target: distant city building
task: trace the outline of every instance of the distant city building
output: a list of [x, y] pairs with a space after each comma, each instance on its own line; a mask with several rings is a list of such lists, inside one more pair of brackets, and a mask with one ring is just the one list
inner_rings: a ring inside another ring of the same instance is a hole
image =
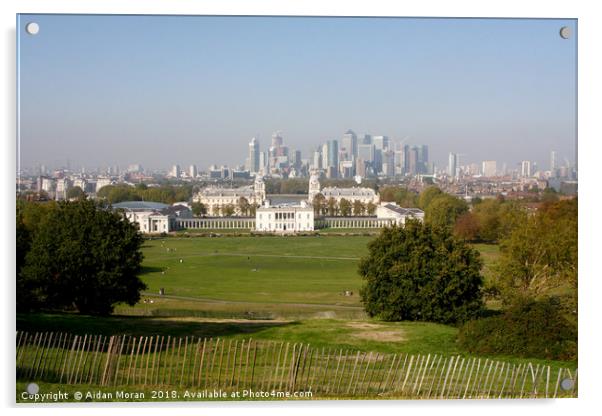
[[530, 161], [522, 161], [521, 164], [521, 176], [527, 178], [525, 177], [530, 177], [532, 176], [531, 163]]
[[190, 178], [196, 178], [198, 174], [197, 166], [193, 164], [189, 166], [189, 174]]
[[327, 157], [328, 165], [328, 169], [327, 173], [329, 178], [334, 178], [338, 177], [339, 158], [338, 141], [336, 140], [329, 140], [327, 143], [328, 153]]
[[127, 169], [127, 173], [139, 173], [143, 172], [143, 170], [142, 165], [138, 164], [130, 164]]
[[493, 177], [497, 175], [497, 162], [492, 160], [487, 160], [482, 162], [482, 175], [485, 177]]
[[290, 205], [284, 204], [271, 206], [267, 200], [263, 206], [257, 208], [256, 213], [255, 230], [259, 232], [286, 233], [308, 232], [314, 230], [314, 212], [313, 207], [304, 201], [297, 205]]
[[56, 186], [55, 199], [58, 200], [66, 200], [67, 198], [67, 193], [71, 187], [72, 182], [67, 178], [61, 178], [56, 180]]
[[111, 178], [107, 178], [99, 177], [98, 179], [97, 177], [95, 191], [97, 194], [99, 190], [106, 186], [112, 185], [113, 183], [112, 179]]
[[448, 170], [447, 172], [449, 177], [455, 178], [458, 176], [459, 162], [458, 158], [459, 159], [457, 154], [453, 153], [449, 153], [448, 162]]
[[176, 164], [175, 166], [174, 164], [168, 176], [174, 178], [179, 179], [181, 176], [181, 170], [180, 165]]
[[247, 161], [247, 169], [253, 174], [260, 172], [260, 151], [259, 142], [256, 138], [252, 138], [249, 144], [249, 153]]
[[318, 148], [314, 151], [313, 156], [313, 166], [312, 166], [314, 170], [321, 170], [322, 168], [322, 154], [320, 148]]
[[343, 136], [341, 140], [341, 153], [342, 157], [341, 160], [346, 161], [353, 161], [357, 157], [358, 141], [357, 136], [352, 130], [348, 130]]

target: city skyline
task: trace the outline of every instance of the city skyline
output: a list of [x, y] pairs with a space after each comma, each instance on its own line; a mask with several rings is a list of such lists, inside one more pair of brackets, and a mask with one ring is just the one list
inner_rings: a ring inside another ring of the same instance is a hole
[[[24, 167], [65, 165], [66, 161], [85, 166], [141, 164], [152, 169], [166, 169], [174, 163], [207, 167], [213, 164], [244, 165], [247, 155], [241, 152], [255, 136], [265, 149], [274, 130], [280, 129], [289, 146], [312, 160], [312, 150], [330, 140], [340, 141], [349, 127], [359, 134], [386, 135], [393, 141], [430, 146], [430, 159], [443, 170], [450, 153], [462, 154], [465, 161], [497, 160], [510, 166], [528, 159], [546, 168], [551, 150], [557, 151], [561, 165], [565, 157], [575, 164], [575, 82], [576, 36], [566, 40], [557, 34], [560, 27], [569, 26], [576, 35], [576, 21], [568, 19], [463, 19], [224, 17], [20, 15], [19, 24], [20, 163]], [[25, 23], [34, 20], [40, 24], [40, 33], [32, 37], [24, 32]]]

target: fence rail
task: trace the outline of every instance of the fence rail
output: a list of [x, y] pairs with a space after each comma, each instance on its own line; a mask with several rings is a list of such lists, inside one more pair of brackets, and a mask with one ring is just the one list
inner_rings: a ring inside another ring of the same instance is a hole
[[299, 343], [213, 338], [159, 336], [128, 336], [79, 335], [51, 332], [16, 332], [16, 361], [17, 379], [72, 384], [86, 384], [104, 386], [161, 386], [270, 391], [311, 391], [314, 397], [384, 397], [427, 399], [446, 398], [540, 398], [577, 397], [577, 372], [565, 368], [553, 369], [548, 365], [526, 363], [516, 364], [489, 359], [433, 354], [388, 354], [351, 350], [313, 347], [304, 343]]

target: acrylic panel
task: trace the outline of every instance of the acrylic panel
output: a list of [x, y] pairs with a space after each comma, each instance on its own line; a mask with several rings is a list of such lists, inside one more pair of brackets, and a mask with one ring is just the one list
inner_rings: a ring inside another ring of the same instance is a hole
[[17, 168], [16, 378], [18, 402], [236, 401], [551, 398], [577, 397], [577, 19], [562, 19], [18, 14], [17, 19]]

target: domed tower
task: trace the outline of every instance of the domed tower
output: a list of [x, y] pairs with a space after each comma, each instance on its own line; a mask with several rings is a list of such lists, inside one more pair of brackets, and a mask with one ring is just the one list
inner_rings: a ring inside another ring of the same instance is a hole
[[258, 202], [258, 203], [263, 204], [263, 202], [266, 198], [265, 182], [264, 181], [262, 176], [258, 174], [255, 176], [254, 189], [255, 196]]
[[319, 193], [320, 193], [320, 187], [319, 178], [317, 174], [316, 173], [312, 173], [310, 177], [309, 184], [308, 201], [312, 202], [315, 196]]

